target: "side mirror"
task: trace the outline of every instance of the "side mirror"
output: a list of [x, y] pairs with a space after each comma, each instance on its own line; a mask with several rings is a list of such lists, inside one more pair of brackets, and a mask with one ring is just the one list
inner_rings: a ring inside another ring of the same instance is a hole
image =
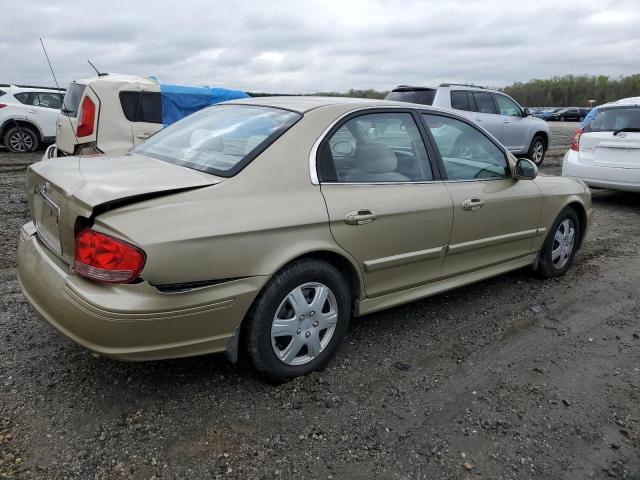
[[522, 116], [524, 117], [531, 116], [531, 112], [529, 108], [524, 108], [523, 111]]
[[532, 180], [536, 178], [538, 174], [538, 167], [531, 160], [524, 158], [519, 158], [516, 163], [513, 177], [518, 180]]

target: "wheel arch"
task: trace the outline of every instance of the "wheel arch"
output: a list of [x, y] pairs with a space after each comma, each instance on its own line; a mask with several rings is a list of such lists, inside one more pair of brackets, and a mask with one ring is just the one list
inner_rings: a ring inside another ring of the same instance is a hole
[[536, 131], [535, 131], [531, 138], [531, 143], [536, 137], [540, 137], [543, 139], [545, 151], [548, 150], [549, 146], [549, 136], [547, 132], [540, 130]]
[[577, 213], [580, 224], [580, 234], [578, 246], [577, 248], [580, 249], [583, 244], [587, 228], [588, 221], [587, 214], [585, 207], [581, 202], [574, 200], [567, 204], [566, 208], [572, 208]]
[[227, 356], [232, 363], [238, 362], [239, 353], [242, 352], [242, 356], [246, 356], [244, 349], [246, 345], [244, 339], [246, 335], [247, 324], [246, 319], [253, 308], [257, 300], [265, 289], [271, 279], [278, 272], [287, 266], [295, 262], [306, 259], [318, 259], [329, 263], [335, 267], [344, 277], [350, 288], [352, 314], [355, 314], [356, 300], [360, 298], [364, 295], [364, 284], [360, 273], [354, 262], [345, 255], [336, 251], [324, 249], [318, 249], [299, 254], [298, 256], [291, 258], [278, 267], [269, 278], [257, 294], [227, 346]]
[[34, 123], [25, 119], [21, 119], [13, 118], [5, 121], [0, 128], [0, 139], [4, 139], [5, 135], [9, 129], [17, 125], [21, 127], [28, 128], [34, 131], [38, 136], [38, 140], [41, 142], [43, 139], [43, 135], [41, 129]]

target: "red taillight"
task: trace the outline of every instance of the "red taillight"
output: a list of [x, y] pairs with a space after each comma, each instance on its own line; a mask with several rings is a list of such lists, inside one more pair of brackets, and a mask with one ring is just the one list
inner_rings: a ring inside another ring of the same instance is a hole
[[583, 128], [579, 128], [574, 131], [571, 144], [570, 149], [575, 151], [579, 151], [579, 141], [581, 136], [583, 132]]
[[95, 112], [95, 105], [89, 97], [85, 97], [82, 103], [80, 115], [78, 119], [77, 132], [77, 137], [84, 137], [92, 135], [94, 130]]
[[0, 103], [0, 109], [6, 107], [7, 105], [8, 104], [4, 104]]
[[86, 228], [78, 233], [75, 240], [74, 271], [80, 275], [96, 280], [113, 283], [127, 283], [137, 279], [145, 263], [145, 255], [141, 250], [130, 244], [105, 234]]

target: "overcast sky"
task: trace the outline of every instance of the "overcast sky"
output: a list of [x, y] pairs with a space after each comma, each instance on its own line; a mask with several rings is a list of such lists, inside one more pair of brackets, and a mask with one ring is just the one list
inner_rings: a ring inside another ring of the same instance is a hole
[[469, 82], [500, 87], [514, 82], [565, 74], [601, 74], [613, 76], [640, 72], [640, 0], [430, 1], [325, 0], [321, 1], [261, 1], [181, 0], [177, 1], [3, 0], [0, 9], [0, 83], [53, 84], [38, 38], [43, 37], [60, 83], [66, 85], [71, 79], [89, 77], [93, 72], [85, 60], [91, 59], [101, 71], [156, 76], [162, 81], [219, 86], [254, 91], [293, 93], [360, 88], [388, 89], [399, 84], [433, 85], [443, 81]]

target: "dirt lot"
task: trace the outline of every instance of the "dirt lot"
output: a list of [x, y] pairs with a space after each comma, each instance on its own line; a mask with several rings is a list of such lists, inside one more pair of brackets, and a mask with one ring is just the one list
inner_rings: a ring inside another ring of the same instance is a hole
[[[640, 195], [594, 191], [595, 218], [588, 240], [567, 275], [555, 281], [541, 281], [522, 270], [446, 294], [353, 321], [347, 345], [325, 371], [277, 387], [263, 383], [243, 367], [231, 366], [222, 355], [142, 364], [126, 364], [92, 356], [38, 320], [20, 292], [15, 275], [15, 247], [18, 228], [28, 217], [23, 190], [25, 167], [39, 156], [14, 156], [0, 150], [0, 290], [0, 476], [11, 478], [225, 478], [444, 479], [535, 479], [640, 478], [640, 255]], [[574, 125], [552, 125], [561, 138], [553, 147], [565, 146]], [[548, 158], [543, 173], [559, 174], [560, 158]]]

